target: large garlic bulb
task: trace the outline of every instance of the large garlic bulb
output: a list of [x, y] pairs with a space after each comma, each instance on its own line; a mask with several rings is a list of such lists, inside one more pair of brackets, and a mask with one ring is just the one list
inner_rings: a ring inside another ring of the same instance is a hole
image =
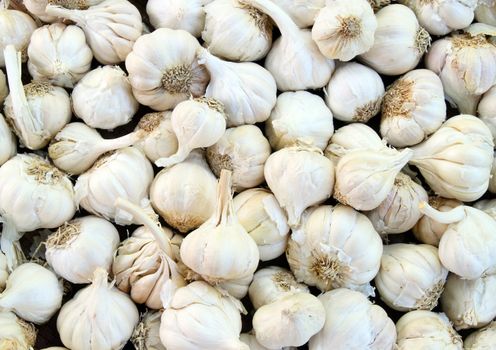
[[158, 311], [154, 311], [148, 310], [142, 317], [139, 323], [135, 328], [132, 336], [131, 341], [137, 350], [166, 350], [160, 339], [160, 328], [161, 318], [162, 312]]
[[496, 86], [491, 87], [482, 97], [479, 102], [477, 108], [477, 114], [479, 117], [486, 125], [490, 130], [492, 134], [494, 139], [496, 140]]
[[5, 120], [2, 114], [0, 112], [0, 166], [7, 161], [7, 160], [16, 155], [17, 151], [17, 145], [15, 137]]
[[20, 318], [17, 317], [14, 313], [6, 311], [0, 311], [0, 349], [17, 350], [32, 349], [36, 343], [37, 331], [35, 327], [31, 324], [26, 322]]
[[157, 112], [145, 114], [140, 120], [135, 130], [136, 131], [142, 130], [144, 134], [138, 142], [134, 146], [139, 149], [142, 150], [150, 161], [154, 162], [160, 158], [168, 157], [177, 152], [178, 145], [178, 141], [171, 125], [171, 114], [170, 110], [165, 112]]
[[4, 101], [8, 94], [8, 86], [5, 74], [1, 69], [0, 71], [0, 105], [2, 105]]
[[273, 2], [285, 11], [297, 25], [301, 28], [311, 27], [314, 24], [315, 18], [320, 10], [325, 6], [326, 0], [307, 0], [303, 1], [285, 0], [270, 0]]
[[476, 22], [484, 23], [490, 25], [496, 25], [496, 4], [494, 0], [478, 0], [477, 6], [475, 10], [475, 14]]
[[487, 326], [476, 331], [472, 333], [465, 339], [464, 344], [464, 350], [486, 349], [490, 349], [496, 342], [496, 322], [493, 321]]

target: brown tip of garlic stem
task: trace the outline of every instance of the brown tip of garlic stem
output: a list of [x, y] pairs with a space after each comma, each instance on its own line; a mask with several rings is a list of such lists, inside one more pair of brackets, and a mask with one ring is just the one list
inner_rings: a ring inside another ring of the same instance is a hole
[[430, 35], [423, 27], [419, 27], [419, 28], [416, 34], [415, 43], [415, 47], [419, 55], [423, 55], [431, 44], [432, 39]]
[[46, 241], [46, 246], [49, 248], [53, 247], [54, 248], [61, 248], [67, 246], [71, 242], [73, 238], [77, 237], [80, 233], [81, 228], [81, 224], [80, 220], [75, 220], [68, 222], [64, 223], [57, 231], [49, 236]]

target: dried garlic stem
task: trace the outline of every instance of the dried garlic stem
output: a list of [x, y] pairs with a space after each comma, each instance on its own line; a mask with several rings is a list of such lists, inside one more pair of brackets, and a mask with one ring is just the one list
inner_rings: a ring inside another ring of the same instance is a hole
[[430, 218], [439, 223], [445, 224], [449, 224], [454, 223], [460, 221], [465, 218], [466, 215], [465, 210], [463, 205], [457, 207], [450, 210], [446, 212], [442, 212], [435, 209], [426, 202], [419, 202], [419, 211]]
[[223, 168], [221, 171], [220, 177], [217, 188], [217, 206], [215, 215], [216, 221], [215, 219], [216, 226], [223, 225], [227, 224], [232, 219], [234, 212], [232, 201], [232, 172]]
[[143, 130], [139, 130], [118, 138], [112, 139], [104, 139], [98, 143], [98, 148], [99, 146], [101, 152], [106, 152], [115, 150], [131, 146], [141, 140], [147, 133]]

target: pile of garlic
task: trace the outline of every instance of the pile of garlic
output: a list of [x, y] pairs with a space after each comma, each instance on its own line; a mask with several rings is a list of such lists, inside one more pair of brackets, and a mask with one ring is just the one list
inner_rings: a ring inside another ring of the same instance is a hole
[[496, 0], [77, 0], [0, 1], [0, 350], [62, 349], [83, 350], [267, 350], [295, 349], [328, 350], [493, 349], [496, 342], [496, 101]]

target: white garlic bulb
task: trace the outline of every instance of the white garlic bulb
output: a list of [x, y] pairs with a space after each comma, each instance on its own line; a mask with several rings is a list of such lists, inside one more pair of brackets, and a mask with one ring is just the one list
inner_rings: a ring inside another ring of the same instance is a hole
[[335, 118], [342, 121], [349, 122], [366, 122], [376, 115], [380, 110], [383, 96], [385, 91], [384, 84], [379, 74], [370, 68], [355, 62], [350, 62], [339, 65], [332, 76], [325, 90], [325, 99]]
[[17, 317], [14, 313], [6, 311], [0, 311], [0, 348], [5, 349], [21, 350], [33, 348], [36, 342], [37, 332], [36, 328], [31, 324]]
[[473, 204], [474, 207], [483, 211], [494, 219], [496, 220], [496, 199], [491, 199], [487, 200], [481, 200]]
[[0, 105], [2, 105], [4, 101], [8, 94], [8, 86], [5, 74], [4, 73], [1, 69], [0, 72]]
[[394, 324], [385, 311], [379, 306], [373, 304], [362, 294], [358, 292], [341, 288], [323, 294], [318, 297], [324, 306], [326, 313], [326, 320], [323, 329], [309, 340], [309, 350], [323, 350], [332, 348], [336, 350], [357, 349], [382, 350], [391, 350], [395, 348], [396, 334], [396, 329]]
[[297, 347], [305, 344], [310, 338], [321, 330], [324, 325], [326, 314], [324, 307], [319, 299], [309, 293], [303, 292], [299, 292], [286, 294], [272, 303], [263, 306], [256, 310], [252, 322], [257, 341], [262, 345], [270, 349], [278, 349], [291, 346]]
[[250, 234], [257, 244], [261, 261], [266, 261], [274, 259], [280, 256], [285, 252], [289, 235], [289, 227], [287, 223], [286, 215], [274, 196], [270, 191], [260, 188], [252, 188], [244, 191], [235, 196], [233, 200], [233, 205], [239, 221], [246, 231]]
[[297, 91], [295, 92], [284, 92], [277, 97], [277, 101], [271, 113], [269, 118], [265, 123], [265, 133], [273, 149], [277, 151], [285, 147], [294, 146], [296, 143], [301, 142], [318, 148], [324, 150], [328, 143], [334, 131], [333, 120], [333, 115], [322, 99], [318, 96], [306, 91]]
[[171, 167], [164, 169], [156, 175], [150, 189], [150, 196], [151, 204], [164, 220], [172, 227], [183, 233], [186, 233], [198, 227], [208, 220], [214, 212], [216, 197], [216, 192], [217, 180], [200, 151], [193, 151], [186, 160]]
[[57, 274], [72, 283], [89, 283], [93, 276], [93, 272], [99, 267], [109, 271], [115, 251], [116, 250], [120, 240], [118, 232], [112, 224], [104, 219], [93, 216], [84, 216], [65, 223], [55, 232], [48, 237], [45, 243], [46, 247], [45, 257], [47, 261]]
[[259, 128], [253, 125], [243, 125], [241, 126], [227, 129], [221, 138], [213, 145], [209, 147], [206, 152], [207, 160], [212, 170], [216, 176], [220, 176], [221, 169], [226, 169], [232, 171], [233, 187], [238, 193], [245, 189], [256, 187], [264, 182], [264, 165], [271, 152], [271, 148], [269, 142], [265, 137]]
[[378, 26], [375, 32], [374, 43], [371, 49], [360, 56], [361, 60], [371, 67], [379, 73], [387, 75], [396, 75], [403, 74], [411, 70], [417, 65], [430, 44], [431, 39], [429, 34], [419, 23], [413, 11], [401, 4], [392, 4], [381, 9], [376, 14]]
[[92, 284], [77, 292], [75, 296], [62, 307], [57, 319], [57, 327], [62, 343], [67, 347], [73, 350], [106, 349], [121, 349], [131, 336], [135, 327], [139, 321], [139, 312], [129, 296], [118, 290], [108, 281], [108, 273], [103, 269], [97, 269], [94, 273]]
[[494, 0], [479, 0], [476, 7], [475, 12], [475, 16], [476, 22], [479, 22], [491, 25], [496, 25], [496, 4]]
[[300, 28], [304, 28], [312, 26], [319, 11], [325, 6], [326, 0], [308, 0], [304, 1], [284, 0], [270, 0], [273, 2], [285, 11], [291, 18]]
[[494, 138], [496, 141], [496, 86], [492, 86], [486, 93], [484, 93], [478, 104], [477, 109], [477, 114], [479, 117], [486, 125], [490, 130]]
[[452, 327], [446, 315], [424, 310], [416, 310], [405, 314], [396, 322], [397, 336], [397, 350], [421, 349], [444, 350], [463, 350], [463, 343], [461, 338]]
[[14, 135], [5, 120], [2, 114], [0, 112], [0, 166], [4, 163], [9, 159], [17, 154], [17, 146], [16, 139]]
[[493, 138], [490, 131], [480, 119], [470, 115], [459, 115], [449, 119], [427, 140], [416, 146], [412, 147], [414, 153], [410, 163], [418, 168], [428, 184], [436, 194], [448, 198], [453, 198], [462, 201], [474, 201], [481, 197], [486, 191], [489, 184], [491, 167], [493, 162]]
[[192, 35], [185, 31], [160, 28], [149, 34], [142, 35], [136, 42], [131, 53], [126, 57], [126, 67], [134, 95], [138, 102], [155, 110], [164, 111], [174, 108], [178, 103], [187, 99], [191, 96], [200, 98], [205, 92], [206, 86], [209, 80], [209, 75], [205, 68], [197, 63], [197, 51], [201, 46]]
[[47, 80], [52, 84], [58, 86], [72, 88], [90, 69], [91, 62], [93, 58], [93, 54], [86, 41], [85, 33], [78, 27], [74, 25], [66, 25], [62, 23], [55, 23], [55, 24], [43, 26], [33, 32], [27, 51], [29, 59], [28, 64], [28, 68], [31, 75], [35, 80]]
[[245, 0], [243, 1], [271, 17], [281, 32], [281, 37], [277, 39], [266, 57], [264, 65], [273, 76], [277, 84], [278, 91], [291, 91], [321, 88], [327, 84], [334, 69], [334, 61], [325, 57], [319, 50], [318, 46], [312, 39], [310, 30], [300, 30], [290, 17], [279, 7], [270, 0]]
[[56, 5], [48, 4], [46, 8], [46, 14], [73, 21], [82, 28], [85, 33], [86, 38], [95, 58], [102, 64], [117, 64], [126, 60], [127, 56], [131, 51], [135, 42], [142, 34], [142, 19], [139, 11], [132, 3], [126, 0], [103, 0], [102, 2], [92, 5], [85, 9], [70, 9]]
[[178, 141], [171, 124], [171, 112], [157, 112], [145, 114], [140, 120], [134, 131], [142, 131], [144, 135], [141, 138], [134, 146], [143, 151], [150, 161], [154, 162], [160, 158], [168, 157], [177, 152], [178, 146]]
[[444, 100], [444, 95], [442, 82], [436, 74], [429, 70], [425, 69], [417, 69], [409, 72], [397, 80], [388, 87], [383, 99], [380, 129], [381, 134], [390, 145], [397, 147], [411, 146], [419, 143], [432, 133], [439, 129], [446, 118], [446, 104]]
[[9, 275], [7, 260], [6, 256], [0, 251], [0, 292], [4, 290], [6, 283], [7, 279]]
[[25, 263], [14, 269], [7, 280], [5, 290], [0, 295], [0, 309], [5, 310], [12, 311], [24, 320], [38, 324], [42, 324], [46, 322], [61, 308], [63, 292], [62, 287], [54, 273], [47, 269], [35, 263]]
[[490, 349], [495, 344], [496, 340], [496, 322], [492, 321], [489, 325], [474, 332], [469, 335], [464, 341], [464, 350]]
[[343, 205], [332, 206], [324, 205], [308, 209], [303, 213], [300, 226], [292, 231], [286, 254], [289, 265], [297, 280], [311, 286], [316, 286], [322, 291], [345, 287], [351, 289], [362, 291], [366, 294], [373, 294], [372, 289], [369, 284], [379, 270], [382, 252], [382, 240], [367, 217], [351, 208]]
[[46, 12], [46, 8], [49, 3], [53, 4], [57, 4], [62, 6], [66, 8], [74, 9], [78, 9], [82, 10], [94, 5], [100, 4], [103, 0], [58, 0], [54, 1], [44, 0], [24, 0], [23, 3], [29, 12], [33, 15], [38, 18], [42, 21], [48, 23], [53, 23], [58, 21], [58, 17], [49, 15]]
[[4, 111], [5, 117], [11, 121], [14, 131], [20, 139], [21, 143], [26, 147], [32, 150], [40, 149], [46, 146], [54, 135], [68, 123], [71, 118], [71, 106], [69, 94], [63, 88], [53, 86], [46, 82], [42, 81], [34, 81], [27, 85], [23, 86], [21, 78], [21, 56], [11, 44], [5, 49], [4, 54], [7, 70], [10, 93], [6, 99]]
[[297, 145], [292, 147], [282, 149], [270, 155], [265, 164], [264, 175], [268, 186], [276, 198], [279, 204], [286, 212], [289, 226], [295, 226], [299, 224], [301, 215], [306, 208], [323, 202], [332, 195], [334, 183], [334, 165], [330, 160], [323, 156], [320, 149]]
[[267, 120], [276, 102], [277, 94], [276, 83], [270, 72], [257, 64], [250, 62], [235, 63], [221, 60], [203, 49], [200, 53], [198, 62], [206, 68], [212, 75], [204, 96], [218, 100], [224, 104], [227, 120], [227, 126], [231, 127], [247, 124], [253, 124]]
[[[250, 333], [242, 333], [240, 336], [240, 340], [246, 344], [248, 345], [250, 350], [268, 350], [267, 348], [263, 346], [257, 341], [256, 337], [253, 333], [253, 331]], [[284, 350], [297, 350], [297, 348], [295, 347], [285, 347], [281, 349]]]
[[338, 59], [342, 61], [349, 61], [355, 57], [368, 51], [374, 43], [374, 34], [377, 27], [377, 21], [372, 8], [367, 0], [335, 0], [328, 3], [324, 8], [319, 11], [312, 29], [312, 38], [316, 43], [323, 55], [331, 59]]
[[114, 202], [118, 197], [122, 197], [144, 207], [148, 207], [148, 193], [150, 185], [153, 179], [153, 170], [151, 164], [141, 151], [133, 147], [127, 147], [104, 155], [98, 159], [96, 163], [86, 172], [79, 176], [74, 187], [76, 196], [76, 201], [82, 208], [95, 215], [100, 216], [108, 220], [112, 220], [119, 225], [130, 225], [133, 221], [129, 214], [115, 208]]
[[214, 0], [204, 7], [205, 15], [205, 26], [202, 32], [202, 38], [205, 42], [205, 45], [211, 53], [215, 55], [231, 61], [256, 61], [261, 59], [266, 56], [272, 45], [272, 21], [266, 14], [238, 0]]
[[139, 323], [135, 328], [132, 336], [131, 341], [137, 350], [166, 350], [160, 339], [160, 321], [162, 312], [158, 311], [154, 311], [148, 310], [142, 317]]

